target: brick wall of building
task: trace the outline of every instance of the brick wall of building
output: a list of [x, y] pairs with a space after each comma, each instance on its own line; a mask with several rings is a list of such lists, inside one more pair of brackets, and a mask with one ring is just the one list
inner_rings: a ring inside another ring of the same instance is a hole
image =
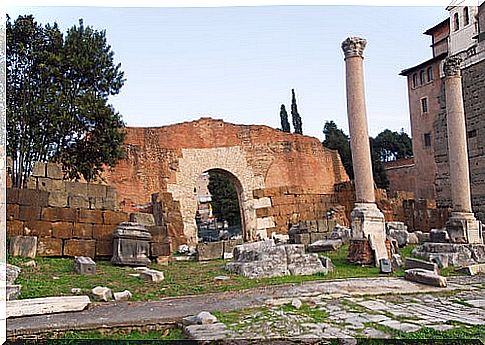
[[391, 196], [396, 194], [398, 192], [408, 192], [414, 194], [416, 186], [416, 171], [413, 157], [408, 159], [402, 159], [394, 161], [384, 163], [384, 167], [387, 177], [389, 181], [389, 193]]

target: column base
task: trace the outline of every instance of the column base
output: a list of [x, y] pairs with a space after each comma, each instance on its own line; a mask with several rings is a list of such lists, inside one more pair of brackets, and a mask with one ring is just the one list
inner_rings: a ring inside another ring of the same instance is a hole
[[381, 259], [389, 259], [385, 243], [386, 239], [385, 224], [384, 214], [378, 209], [375, 203], [356, 203], [354, 208], [351, 213], [351, 221], [352, 225], [351, 230], [351, 239], [368, 239], [372, 249], [374, 251], [375, 265], [378, 266]]
[[476, 219], [473, 213], [459, 212], [452, 212], [450, 217], [446, 223], [445, 228], [448, 233], [451, 243], [484, 244], [483, 239], [481, 231], [481, 226], [480, 222]]

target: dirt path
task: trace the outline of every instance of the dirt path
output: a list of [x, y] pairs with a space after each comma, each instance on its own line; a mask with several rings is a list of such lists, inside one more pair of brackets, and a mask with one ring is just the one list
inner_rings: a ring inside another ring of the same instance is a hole
[[7, 319], [7, 338], [13, 337], [71, 330], [88, 330], [117, 327], [138, 326], [177, 323], [183, 317], [196, 314], [201, 311], [226, 311], [262, 305], [270, 298], [282, 298], [303, 297], [323, 295], [335, 298], [364, 295], [379, 295], [392, 293], [401, 294], [441, 292], [472, 288], [471, 284], [485, 283], [485, 276], [471, 278], [467, 277], [456, 277], [449, 280], [448, 288], [437, 288], [410, 282], [400, 278], [362, 278], [328, 281], [307, 282], [299, 285], [282, 285], [251, 289], [242, 291], [169, 298], [156, 301], [142, 302], [114, 302], [92, 305], [84, 311]]

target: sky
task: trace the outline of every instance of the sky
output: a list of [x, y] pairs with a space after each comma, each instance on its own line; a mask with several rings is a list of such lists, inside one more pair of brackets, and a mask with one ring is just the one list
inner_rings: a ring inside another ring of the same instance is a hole
[[327, 6], [277, 6], [182, 8], [170, 7], [150, 8], [98, 7], [8, 7], [7, 12], [13, 20], [22, 14], [33, 14], [37, 22], [44, 24], [57, 22], [63, 31], [76, 24], [81, 17], [85, 24], [106, 32], [107, 39], [115, 54], [115, 62], [120, 63], [125, 75], [126, 81], [119, 95], [112, 97], [110, 101], [128, 126], [159, 126], [210, 117], [238, 124], [259, 124], [280, 128], [280, 105], [284, 103], [289, 114], [291, 105], [291, 88], [295, 89], [298, 108], [303, 124], [303, 133], [323, 140], [323, 127], [326, 121], [332, 120], [348, 134], [345, 87], [345, 65], [340, 45], [349, 35], [367, 38], [367, 46], [364, 52], [364, 65], [367, 111], [370, 135], [375, 136], [386, 128], [397, 132], [403, 128], [410, 135], [410, 128], [406, 78], [399, 75], [400, 71], [431, 58], [431, 37], [422, 33], [448, 16], [445, 6], [384, 7], [380, 6]]

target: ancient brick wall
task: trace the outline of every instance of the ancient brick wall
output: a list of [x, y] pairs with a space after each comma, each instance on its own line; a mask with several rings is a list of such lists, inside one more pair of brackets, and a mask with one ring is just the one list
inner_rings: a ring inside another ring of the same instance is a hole
[[[465, 113], [468, 143], [468, 149], [472, 203], [473, 210], [478, 219], [484, 222], [485, 218], [485, 108], [485, 59], [480, 62], [462, 69], [462, 81]], [[451, 189], [449, 177], [448, 149], [447, 138], [446, 109], [446, 101], [443, 88], [441, 93], [440, 100], [441, 109], [435, 125], [436, 131], [436, 141], [435, 158], [438, 169], [438, 175], [436, 180], [437, 202], [439, 206], [451, 207]]]
[[[189, 244], [197, 241], [195, 218], [197, 203], [193, 194], [197, 178], [204, 172], [215, 169], [224, 172], [234, 180], [238, 192], [246, 240], [267, 236], [267, 232], [282, 231], [291, 213], [299, 213], [303, 217], [322, 213], [324, 208], [331, 204], [334, 184], [349, 180], [336, 151], [324, 148], [316, 138], [286, 133], [266, 126], [237, 125], [207, 118], [195, 121], [155, 128], [128, 128], [125, 142], [128, 156], [104, 176], [118, 191], [119, 199], [123, 209], [128, 211], [150, 203], [152, 193], [159, 193], [161, 206], [170, 220], [169, 230], [179, 239], [185, 238]], [[288, 187], [299, 188], [298, 192], [289, 192]], [[260, 190], [274, 195], [268, 196], [255, 192]]]
[[394, 161], [384, 163], [384, 167], [387, 177], [389, 181], [389, 193], [391, 196], [396, 194], [398, 192], [409, 192], [414, 195], [415, 190], [416, 186], [416, 171], [413, 157], [408, 159], [402, 159]]

